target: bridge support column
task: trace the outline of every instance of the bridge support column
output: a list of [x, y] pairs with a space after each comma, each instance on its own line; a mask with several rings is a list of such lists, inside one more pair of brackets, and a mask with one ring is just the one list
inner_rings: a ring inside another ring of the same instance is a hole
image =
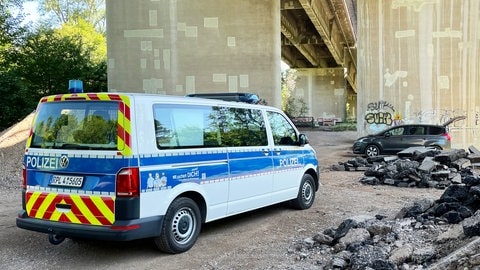
[[344, 68], [309, 68], [307, 69], [297, 69], [298, 79], [296, 83], [295, 97], [296, 99], [305, 101], [308, 108], [308, 114], [315, 118], [338, 119], [344, 122], [355, 118], [356, 108], [356, 95], [349, 85], [345, 77]]
[[106, 0], [107, 20], [108, 74], [108, 91], [139, 92], [180, 95], [209, 92], [254, 92], [271, 106], [281, 107], [281, 84], [280, 1], [276, 0], [261, 1], [255, 0], [230, 1], [218, 0], [185, 0], [181, 1], [167, 0]]

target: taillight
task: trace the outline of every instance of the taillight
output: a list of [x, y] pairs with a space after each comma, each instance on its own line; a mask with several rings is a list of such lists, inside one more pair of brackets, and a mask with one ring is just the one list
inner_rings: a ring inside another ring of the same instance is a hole
[[26, 170], [25, 165], [22, 165], [22, 188], [25, 189], [26, 189]]
[[443, 133], [442, 136], [446, 137], [448, 141], [451, 141], [451, 137], [449, 133]]
[[135, 168], [125, 168], [120, 171], [117, 175], [116, 180], [116, 193], [117, 197], [138, 197], [140, 188], [139, 168], [133, 167]]

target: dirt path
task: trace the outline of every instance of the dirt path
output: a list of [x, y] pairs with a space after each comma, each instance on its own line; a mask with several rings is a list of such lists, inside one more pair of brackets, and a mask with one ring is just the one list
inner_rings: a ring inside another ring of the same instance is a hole
[[[172, 256], [156, 251], [151, 243], [145, 240], [126, 243], [115, 243], [91, 241], [76, 241], [68, 240], [57, 246], [49, 245], [46, 235], [18, 229], [15, 225], [15, 216], [21, 206], [20, 185], [0, 183], [0, 221], [2, 248], [0, 252], [0, 259], [3, 269], [34, 269], [38, 268], [59, 269], [76, 269], [83, 268], [106, 269], [268, 269], [318, 269], [314, 262], [306, 260], [297, 260], [296, 255], [290, 251], [295, 240], [309, 237], [328, 228], [338, 226], [340, 222], [349, 217], [362, 214], [374, 215], [379, 214], [390, 216], [395, 214], [406, 202], [423, 197], [438, 198], [442, 194], [442, 190], [401, 188], [385, 186], [366, 186], [359, 183], [363, 172], [346, 172], [330, 171], [330, 166], [339, 162], [344, 162], [353, 157], [351, 153], [351, 146], [356, 136], [356, 132], [305, 131], [317, 153], [321, 166], [321, 187], [313, 207], [304, 211], [293, 210], [284, 205], [277, 205], [215, 222], [205, 225], [195, 246], [188, 252]], [[9, 171], [20, 180], [22, 143], [0, 148], [3, 162], [0, 169]], [[6, 179], [5, 174], [2, 181]]]

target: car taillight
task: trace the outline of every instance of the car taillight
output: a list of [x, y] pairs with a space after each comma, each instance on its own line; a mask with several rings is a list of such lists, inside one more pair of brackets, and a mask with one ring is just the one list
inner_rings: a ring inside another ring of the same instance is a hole
[[446, 137], [448, 141], [451, 141], [451, 137], [449, 133], [443, 133], [442, 136]]
[[116, 177], [116, 193], [117, 197], [138, 197], [140, 188], [139, 168], [133, 167], [135, 168], [125, 168], [119, 171]]
[[26, 189], [26, 170], [25, 165], [22, 165], [22, 188], [25, 189]]

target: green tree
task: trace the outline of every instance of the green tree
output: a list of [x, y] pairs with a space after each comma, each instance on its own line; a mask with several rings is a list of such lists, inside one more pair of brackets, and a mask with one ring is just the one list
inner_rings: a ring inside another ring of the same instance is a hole
[[74, 24], [74, 25], [82, 21], [85, 21], [92, 25], [95, 29], [101, 33], [105, 33], [106, 18], [105, 15], [105, 0], [38, 0], [40, 11], [44, 14], [52, 14], [57, 24], [62, 25], [66, 23]]
[[[94, 28], [91, 23], [79, 16], [87, 13], [79, 13], [66, 23], [55, 29], [51, 29], [45, 26], [36, 28], [34, 31], [21, 27], [23, 18], [21, 14], [22, 0], [0, 0], [0, 86], [0, 93], [3, 97], [0, 101], [2, 112], [0, 116], [0, 131], [21, 119], [34, 110], [38, 101], [42, 96], [67, 92], [69, 79], [79, 79], [83, 81], [85, 91], [92, 92], [105, 91], [107, 84], [106, 41], [105, 36]], [[100, 1], [103, 5], [105, 1]]]
[[17, 122], [33, 111], [38, 101], [39, 100], [33, 100], [29, 98], [30, 94], [27, 87], [20, 81], [14, 71], [8, 71], [2, 68], [0, 70], [0, 97], [1, 95], [0, 104], [1, 111], [0, 116], [0, 131], [11, 126], [13, 124]]
[[293, 117], [306, 116], [309, 108], [303, 99], [295, 97], [296, 83], [298, 77], [295, 69], [289, 69], [282, 73], [282, 89], [281, 93], [282, 99], [282, 109], [289, 117]]
[[6, 1], [2, 0], [0, 3], [0, 86], [0, 94], [2, 97], [0, 100], [0, 108], [2, 108], [0, 115], [0, 131], [8, 127], [22, 118], [27, 114], [32, 111], [32, 104], [24, 97], [29, 95], [27, 89], [18, 79], [15, 69], [17, 65], [7, 60], [8, 52], [17, 46], [21, 42], [26, 29], [21, 26], [22, 17], [22, 13], [13, 14], [12, 10], [20, 10], [22, 1], [18, 0], [14, 0]]
[[[91, 48], [83, 45], [82, 40], [75, 40], [67, 36], [62, 36], [53, 30], [45, 29], [33, 34], [29, 35], [22, 47], [17, 50], [10, 52], [11, 62], [15, 62], [17, 66], [17, 74], [22, 81], [32, 90], [32, 94], [37, 100], [42, 96], [62, 93], [66, 93], [69, 79], [78, 79], [88, 81], [91, 73], [98, 65], [91, 61]], [[89, 85], [84, 84], [84, 88], [88, 89]]]

